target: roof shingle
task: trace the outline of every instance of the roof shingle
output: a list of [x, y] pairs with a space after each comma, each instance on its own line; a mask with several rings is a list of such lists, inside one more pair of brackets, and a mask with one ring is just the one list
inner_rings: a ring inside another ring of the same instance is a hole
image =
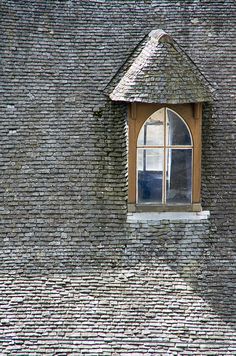
[[171, 104], [197, 102], [205, 102], [212, 101], [211, 88], [209, 84], [196, 66], [186, 54], [171, 37], [162, 30], [155, 30], [150, 32], [148, 41], [140, 53], [133, 62], [110, 94], [110, 98], [115, 101], [135, 102], [156, 103], [169, 103]]

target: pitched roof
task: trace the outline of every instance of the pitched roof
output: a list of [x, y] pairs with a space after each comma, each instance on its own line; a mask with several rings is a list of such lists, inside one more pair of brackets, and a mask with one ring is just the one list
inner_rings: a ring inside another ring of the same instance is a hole
[[[211, 87], [197, 67], [182, 49], [178, 45], [173, 39], [162, 30], [155, 30], [150, 32], [149, 37], [140, 53], [135, 57], [135, 53], [131, 55], [135, 58], [128, 69], [110, 94], [110, 98], [115, 101], [137, 102], [154, 103], [170, 103], [174, 104], [178, 103], [203, 102], [212, 100]], [[117, 77], [121, 74], [119, 70]], [[139, 48], [135, 49], [138, 53]]]

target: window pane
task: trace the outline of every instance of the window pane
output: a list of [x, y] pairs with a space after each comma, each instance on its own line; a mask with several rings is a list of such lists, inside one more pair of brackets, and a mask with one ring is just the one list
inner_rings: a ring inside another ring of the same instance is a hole
[[180, 119], [179, 116], [172, 111], [167, 109], [167, 145], [191, 145], [191, 138], [187, 127], [183, 120]]
[[141, 130], [140, 131], [138, 139], [138, 145], [163, 145], [164, 143], [164, 109], [161, 109], [156, 112], [150, 116], [144, 124]]
[[138, 202], [143, 203], [147, 202], [160, 203], [162, 202], [162, 188], [163, 166], [163, 162], [164, 156], [163, 149], [143, 149], [139, 148], [138, 151]]
[[181, 204], [191, 203], [192, 183], [192, 149], [167, 149], [167, 178], [166, 185], [167, 199], [167, 203], [183, 203]]

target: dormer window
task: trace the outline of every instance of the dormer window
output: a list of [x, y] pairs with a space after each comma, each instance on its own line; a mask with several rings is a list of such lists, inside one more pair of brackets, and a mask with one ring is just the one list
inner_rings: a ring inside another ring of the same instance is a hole
[[162, 105], [137, 103], [130, 105], [129, 116], [129, 152], [128, 156], [129, 178], [129, 209], [137, 211], [194, 210], [200, 210], [201, 162], [201, 104]]
[[181, 210], [190, 210], [197, 211], [201, 210], [201, 136], [202, 102], [211, 101], [211, 88], [198, 69], [186, 54], [171, 37], [161, 30], [156, 30], [151, 32], [136, 51], [133, 62], [131, 57], [129, 66], [125, 65], [123, 77], [120, 70], [112, 81], [118, 81], [110, 94], [111, 100], [129, 102], [129, 138], [128, 169], [129, 177], [128, 182], [129, 190], [128, 199], [130, 211]]
[[145, 122], [141, 128], [137, 140], [137, 162], [136, 166], [137, 170], [137, 188], [137, 204], [160, 204], [164, 205], [171, 204], [192, 204], [192, 168], [193, 144], [190, 130], [184, 120], [174, 111], [168, 108], [163, 107], [152, 114]]

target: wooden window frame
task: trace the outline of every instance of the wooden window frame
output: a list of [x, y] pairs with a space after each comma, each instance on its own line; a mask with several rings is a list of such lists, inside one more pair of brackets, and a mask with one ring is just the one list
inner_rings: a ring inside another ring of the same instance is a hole
[[[143, 211], [201, 211], [201, 145], [202, 147], [201, 138], [202, 116], [202, 103], [186, 104], [162, 104], [130, 103], [128, 111], [128, 122], [129, 130], [128, 137], [129, 141], [128, 146], [128, 212]], [[193, 147], [193, 151], [192, 192], [192, 203], [187, 205], [172, 204], [152, 204], [154, 205], [146, 204], [137, 204], [136, 200], [137, 178], [137, 141], [140, 130], [145, 122], [153, 113], [162, 108], [168, 108], [176, 112], [184, 121], [187, 125], [192, 135]]]

